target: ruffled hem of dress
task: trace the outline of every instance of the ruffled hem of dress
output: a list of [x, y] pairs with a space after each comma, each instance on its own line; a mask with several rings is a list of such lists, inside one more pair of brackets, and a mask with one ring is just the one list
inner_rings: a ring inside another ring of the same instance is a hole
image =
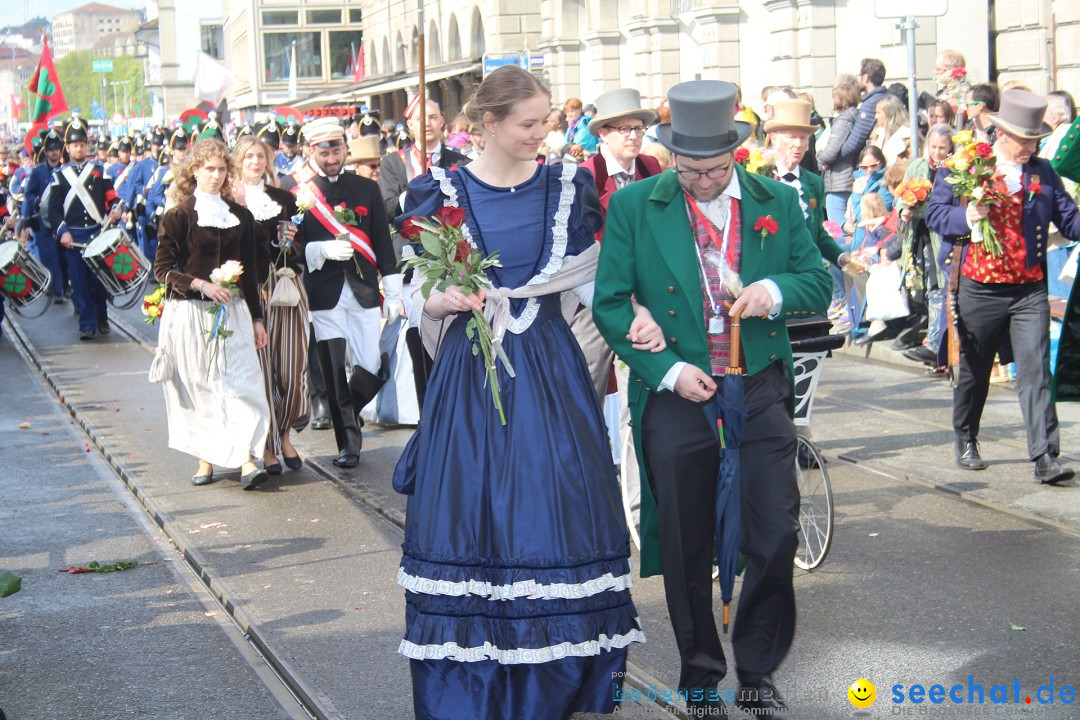
[[578, 599], [608, 591], [617, 592], [629, 589], [633, 583], [629, 559], [625, 557], [595, 561], [567, 567], [497, 567], [431, 562], [404, 555], [396, 582], [408, 591], [420, 594], [455, 596], [478, 596], [492, 600], [535, 599]]
[[399, 653], [415, 660], [450, 660], [458, 662], [494, 661], [506, 665], [546, 663], [564, 658], [597, 656], [604, 652], [623, 649], [634, 643], [645, 643], [646, 639], [632, 603], [627, 602], [619, 608], [583, 615], [549, 618], [539, 622], [535, 619], [517, 620], [494, 620], [483, 616], [451, 617], [410, 613], [410, 621], [405, 636], [399, 646]]

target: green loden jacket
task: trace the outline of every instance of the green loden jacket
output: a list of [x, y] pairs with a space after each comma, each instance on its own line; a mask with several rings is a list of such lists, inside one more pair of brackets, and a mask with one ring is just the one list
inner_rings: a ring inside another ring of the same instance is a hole
[[802, 191], [802, 198], [808, 208], [808, 216], [806, 220], [812, 239], [817, 246], [824, 260], [833, 265], [839, 265], [839, 256], [843, 253], [842, 249], [824, 228], [825, 215], [824, 182], [820, 175], [801, 168], [799, 178]]
[[[657, 514], [642, 452], [641, 420], [646, 401], [675, 362], [687, 361], [710, 373], [699, 267], [683, 195], [675, 173], [670, 171], [632, 184], [611, 196], [596, 278], [593, 311], [594, 321], [605, 339], [631, 370], [628, 397], [641, 476], [641, 576], [661, 574]], [[775, 319], [747, 318], [742, 320], [742, 341], [748, 374], [755, 374], [777, 360], [783, 360], [790, 380], [793, 375], [791, 349], [785, 322], [788, 317], [818, 315], [827, 309], [831, 295], [831, 280], [803, 216], [794, 190], [778, 182], [747, 173], [736, 165], [741, 191], [742, 252], [739, 273], [745, 285], [767, 277], [777, 283], [783, 298], [781, 316]], [[668, 347], [659, 353], [634, 350], [625, 336], [634, 316], [631, 298], [648, 308], [663, 329]], [[760, 217], [769, 215], [778, 223], [778, 232], [763, 239], [751, 228]]]

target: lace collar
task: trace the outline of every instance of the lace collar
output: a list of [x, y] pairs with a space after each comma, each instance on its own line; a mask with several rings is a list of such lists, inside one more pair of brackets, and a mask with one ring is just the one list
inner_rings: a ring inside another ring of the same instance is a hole
[[256, 221], [265, 221], [276, 217], [282, 212], [282, 206], [271, 199], [265, 191], [265, 183], [261, 181], [256, 185], [245, 185], [245, 195], [247, 207]]
[[215, 227], [224, 229], [233, 227], [239, 224], [239, 220], [230, 210], [227, 203], [221, 198], [220, 194], [209, 194], [196, 189], [194, 193], [195, 201], [194, 209], [197, 215], [197, 224], [202, 227]]

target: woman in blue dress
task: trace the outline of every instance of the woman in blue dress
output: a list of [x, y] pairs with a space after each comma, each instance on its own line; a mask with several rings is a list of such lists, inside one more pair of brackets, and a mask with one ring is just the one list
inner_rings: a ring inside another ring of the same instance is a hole
[[[486, 382], [486, 371], [464, 331], [472, 310], [482, 308], [485, 294], [465, 295], [455, 286], [432, 294], [423, 305], [427, 323], [439, 323], [438, 350], [419, 427], [395, 471], [395, 488], [409, 495], [399, 583], [406, 589], [406, 633], [398, 651], [411, 659], [415, 715], [423, 719], [562, 719], [576, 712], [614, 712], [630, 643], [645, 641], [630, 594], [629, 541], [602, 413], [583, 357], [564, 318], [558, 292], [510, 300], [511, 319], [502, 345], [516, 376], [497, 364], [506, 424], [502, 425]], [[401, 223], [409, 216], [431, 216], [446, 205], [465, 210], [465, 236], [486, 255], [498, 250], [502, 266], [488, 271], [497, 289], [554, 283], [565, 263], [584, 259], [602, 222], [593, 177], [572, 165], [550, 167], [534, 161], [545, 136], [550, 94], [533, 76], [517, 67], [502, 67], [487, 77], [465, 110], [489, 134], [484, 155], [463, 169], [437, 169], [410, 182]], [[640, 335], [642, 348], [663, 344], [657, 328]], [[590, 281], [573, 292], [591, 303]]]

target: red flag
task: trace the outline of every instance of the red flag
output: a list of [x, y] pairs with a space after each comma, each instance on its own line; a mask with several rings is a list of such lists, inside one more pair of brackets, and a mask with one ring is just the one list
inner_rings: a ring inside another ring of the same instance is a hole
[[47, 43], [47, 39], [43, 36], [42, 41], [43, 45], [41, 57], [37, 68], [30, 81], [29, 91], [36, 99], [32, 107], [29, 120], [32, 124], [47, 123], [50, 119], [67, 111], [68, 107], [62, 91], [50, 50]]
[[366, 72], [365, 65], [365, 61], [363, 49], [363, 42], [361, 42], [355, 59], [353, 65], [353, 81], [358, 83], [364, 80]]

